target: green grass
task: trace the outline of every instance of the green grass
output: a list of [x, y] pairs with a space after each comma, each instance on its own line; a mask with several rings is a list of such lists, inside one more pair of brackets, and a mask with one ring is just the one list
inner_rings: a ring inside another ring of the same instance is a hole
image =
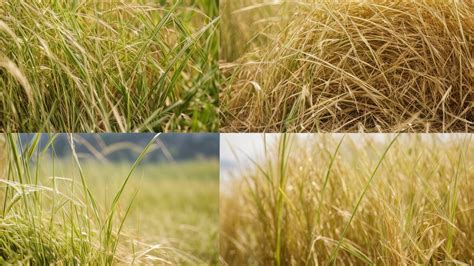
[[146, 164], [140, 165], [137, 158], [135, 170], [131, 163], [114, 163], [82, 158], [78, 164], [74, 158], [60, 159], [36, 152], [34, 148], [28, 148], [21, 156], [16, 135], [8, 135], [7, 148], [0, 167], [2, 174], [0, 181], [0, 263], [58, 264], [97, 264], [104, 265], [127, 264], [179, 264], [183, 265], [216, 264], [218, 259], [217, 239], [219, 187], [218, 178], [218, 163], [214, 161], [194, 161], [179, 163]]
[[220, 254], [223, 265], [441, 265], [445, 264], [468, 265], [474, 263], [472, 245], [474, 222], [474, 183], [472, 179], [474, 168], [470, 163], [474, 158], [474, 149], [471, 134], [440, 135], [418, 134], [402, 135], [308, 135], [297, 137], [291, 134], [280, 136], [280, 140], [272, 144], [266, 142], [265, 155], [255, 160], [255, 167], [244, 168], [235, 173], [233, 178], [222, 184], [220, 207]]
[[66, 132], [195, 131], [216, 131], [218, 127], [217, 103], [218, 99], [218, 38], [216, 30], [218, 22], [218, 1], [191, 0], [169, 1], [66, 1], [10, 1], [0, 1], [0, 128], [7, 132]]

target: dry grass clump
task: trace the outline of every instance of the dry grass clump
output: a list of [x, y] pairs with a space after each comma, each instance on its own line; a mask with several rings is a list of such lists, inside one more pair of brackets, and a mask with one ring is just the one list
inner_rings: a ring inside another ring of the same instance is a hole
[[[224, 131], [356, 132], [465, 132], [474, 130], [473, 86], [474, 6], [473, 1], [435, 0], [402, 0], [398, 1], [378, 0], [350, 1], [309, 0], [284, 3], [297, 10], [290, 19], [284, 19], [285, 24], [277, 34], [264, 29], [254, 36], [266, 37], [267, 41], [245, 53], [237, 60], [225, 63], [221, 66], [226, 80], [221, 93], [222, 116], [221, 125]], [[234, 27], [222, 28], [222, 35], [233, 34]], [[224, 61], [232, 57], [226, 49], [221, 57]], [[237, 42], [232, 42], [233, 47], [250, 46]], [[247, 43], [252, 43], [253, 39], [246, 38]]]
[[429, 135], [375, 136], [350, 135], [343, 138], [336, 136], [312, 135], [293, 139], [287, 136], [281, 137], [278, 145], [273, 146], [267, 145], [264, 158], [255, 158], [255, 167], [239, 173], [238, 178], [228, 182], [221, 194], [221, 259], [225, 265], [404, 265], [473, 264], [474, 214], [474, 168], [471, 163], [474, 158], [474, 144], [470, 135], [433, 136]]

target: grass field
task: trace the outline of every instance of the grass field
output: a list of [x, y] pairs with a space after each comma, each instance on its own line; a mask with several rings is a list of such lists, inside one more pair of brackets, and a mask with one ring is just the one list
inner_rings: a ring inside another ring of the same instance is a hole
[[381, 0], [280, 0], [223, 0], [221, 4], [221, 50], [220, 57], [223, 82], [220, 94], [221, 127], [224, 132], [443, 132], [471, 132], [474, 127], [473, 59], [474, 39], [474, 5], [472, 1], [456, 0], [403, 0], [399, 1]]
[[7, 132], [71, 132], [200, 131], [216, 131], [218, 127], [218, 39], [216, 30], [218, 22], [218, 1], [190, 0], [168, 1], [30, 1], [2, 1], [0, 3], [0, 129]]
[[219, 192], [218, 161], [196, 161], [140, 165], [133, 170], [132, 162], [113, 163], [91, 159], [80, 159], [80, 165], [72, 158], [55, 159], [47, 154], [40, 156], [28, 148], [15, 162], [15, 135], [8, 135], [6, 153], [2, 160], [0, 184], [0, 263], [57, 264], [98, 264], [103, 265], [132, 264], [215, 265], [218, 260], [218, 210]]
[[274, 143], [267, 142], [262, 156], [250, 155], [255, 162], [252, 168], [241, 169], [234, 173], [234, 177], [222, 185], [220, 212], [220, 248], [222, 265], [449, 265], [472, 265], [474, 256], [474, 165], [474, 145], [472, 135], [367, 135], [354, 134], [350, 135], [316, 135], [299, 136], [283, 135]]

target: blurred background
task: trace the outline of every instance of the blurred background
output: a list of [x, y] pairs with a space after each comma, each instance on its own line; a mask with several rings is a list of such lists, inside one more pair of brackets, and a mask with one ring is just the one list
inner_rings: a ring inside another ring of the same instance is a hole
[[[168, 133], [160, 135], [145, 157], [142, 163], [154, 163], [168, 161], [186, 161], [200, 159], [213, 159], [217, 160], [219, 155], [219, 134], [182, 134]], [[131, 133], [119, 134], [112, 133], [108, 134], [81, 134], [73, 134], [74, 143], [76, 152], [80, 158], [87, 158], [104, 159], [115, 162], [126, 161], [134, 161], [138, 155], [148, 143], [157, 134], [135, 134]], [[37, 149], [42, 150], [52, 142], [48, 149], [45, 152], [60, 158], [66, 158], [72, 156], [72, 151], [68, 134], [41, 134]], [[36, 134], [30, 133], [24, 133], [20, 135], [21, 147], [27, 147], [34, 139]]]

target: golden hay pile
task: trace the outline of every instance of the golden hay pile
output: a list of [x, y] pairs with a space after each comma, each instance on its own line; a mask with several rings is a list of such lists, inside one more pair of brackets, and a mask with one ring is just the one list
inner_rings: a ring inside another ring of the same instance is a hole
[[294, 2], [298, 10], [279, 34], [272, 35], [261, 32], [259, 36], [267, 36], [270, 40], [265, 44], [246, 53], [235, 62], [223, 63], [222, 68], [226, 81], [221, 92], [222, 116], [223, 131], [283, 131], [298, 132], [302, 131], [361, 132], [465, 132], [474, 130], [473, 52], [474, 46], [474, 1], [426, 0], [311, 1]]

